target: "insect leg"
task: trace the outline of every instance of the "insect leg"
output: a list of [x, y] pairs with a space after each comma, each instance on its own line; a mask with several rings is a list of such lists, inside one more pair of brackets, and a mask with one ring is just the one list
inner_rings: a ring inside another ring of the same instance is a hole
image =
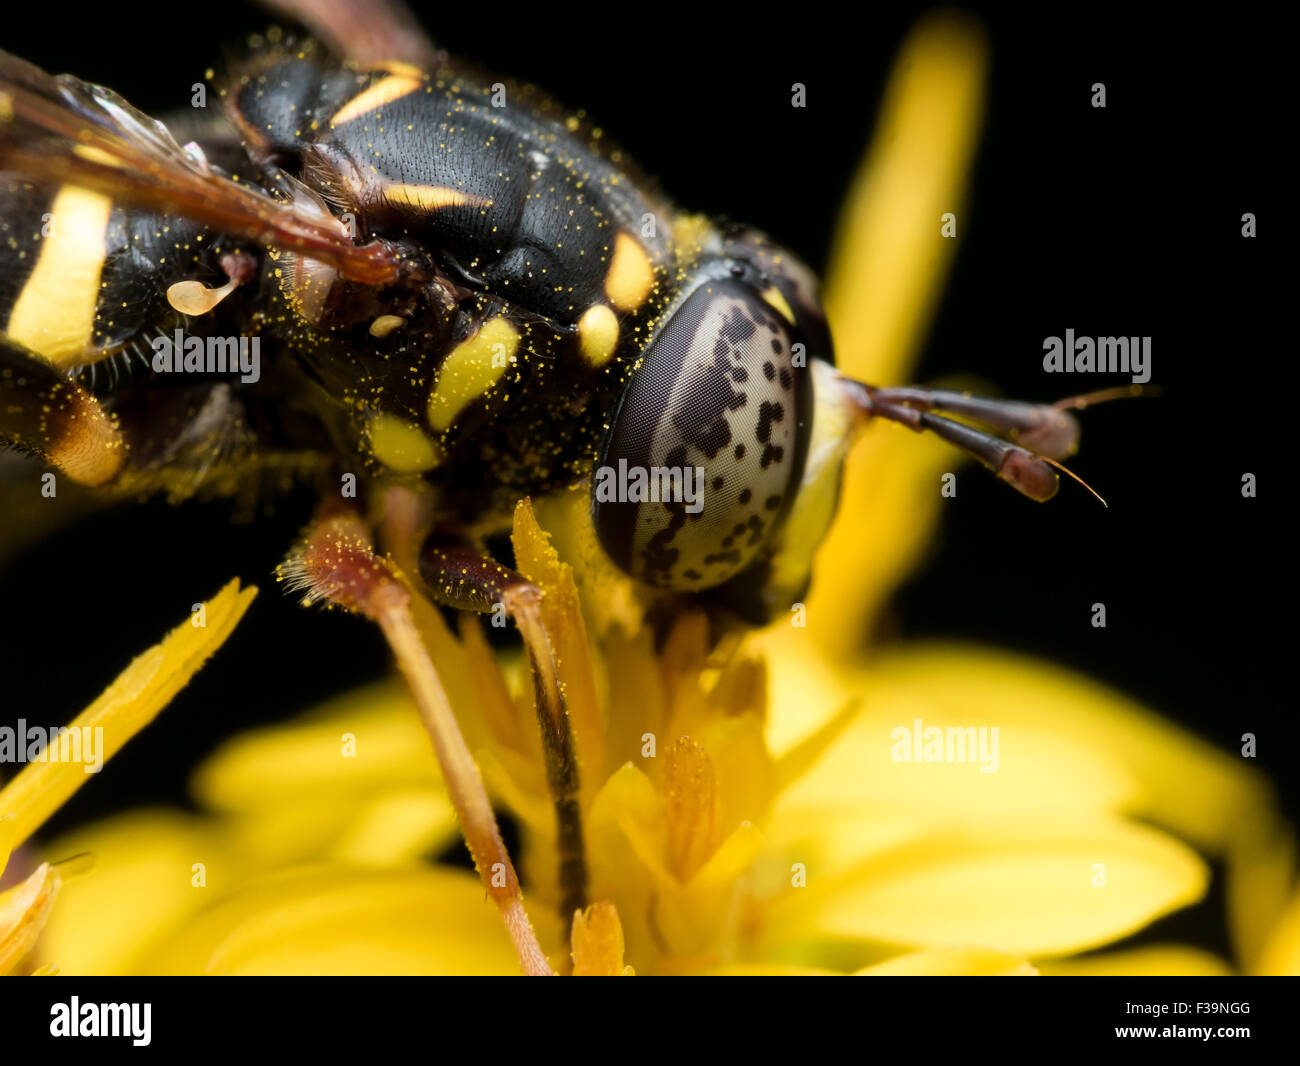
[[466, 543], [433, 536], [424, 541], [419, 558], [420, 575], [436, 599], [447, 606], [482, 612], [503, 609], [518, 627], [529, 657], [545, 757], [548, 786], [555, 809], [559, 864], [560, 914], [566, 930], [571, 924], [574, 912], [586, 906], [586, 868], [579, 794], [579, 771], [571, 724], [557, 672], [553, 648], [540, 614], [541, 590], [521, 575], [499, 564]]
[[552, 975], [523, 905], [523, 898], [514, 866], [505, 847], [477, 767], [464, 740], [436, 670], [421, 639], [412, 611], [412, 594], [391, 564], [372, 553], [367, 527], [355, 513], [343, 511], [319, 517], [276, 574], [292, 590], [304, 590], [304, 605], [322, 600], [369, 618], [379, 626], [411, 691], [424, 724], [429, 733], [467, 845], [489, 897], [496, 901], [525, 973], [532, 975]]
[[38, 456], [78, 484], [97, 486], [110, 482], [121, 470], [126, 451], [116, 419], [106, 413], [94, 397], [44, 359], [8, 338], [0, 338], [0, 442]]

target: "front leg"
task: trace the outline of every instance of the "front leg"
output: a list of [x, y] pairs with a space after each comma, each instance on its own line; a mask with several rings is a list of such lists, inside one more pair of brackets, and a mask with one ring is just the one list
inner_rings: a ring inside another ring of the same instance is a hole
[[542, 590], [520, 574], [501, 565], [463, 541], [433, 535], [422, 544], [418, 564], [421, 577], [436, 600], [449, 607], [479, 612], [502, 610], [516, 623], [529, 657], [546, 766], [547, 781], [555, 811], [559, 865], [560, 915], [566, 931], [571, 926], [574, 913], [586, 906], [587, 879], [579, 791], [579, 770], [570, 718], [559, 682], [552, 644], [541, 617]]

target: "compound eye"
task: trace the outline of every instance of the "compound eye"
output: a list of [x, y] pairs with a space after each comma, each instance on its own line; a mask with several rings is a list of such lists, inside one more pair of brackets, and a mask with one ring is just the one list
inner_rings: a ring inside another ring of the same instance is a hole
[[630, 576], [655, 587], [695, 592], [722, 584], [755, 560], [778, 528], [798, 487], [811, 430], [811, 387], [806, 366], [796, 365], [789, 323], [750, 287], [732, 280], [703, 284], [685, 302], [649, 346], [617, 410], [593, 480], [593, 515], [597, 535], [606, 553]]

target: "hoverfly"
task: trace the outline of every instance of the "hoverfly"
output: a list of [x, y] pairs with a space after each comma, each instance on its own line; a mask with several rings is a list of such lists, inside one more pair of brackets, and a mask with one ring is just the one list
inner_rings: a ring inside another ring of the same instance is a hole
[[[1035, 405], [918, 388], [876, 388], [839, 375], [813, 272], [757, 230], [684, 212], [662, 198], [597, 128], [526, 86], [483, 75], [434, 48], [405, 13], [376, 0], [279, 3], [312, 31], [312, 38], [272, 37], [225, 81], [223, 124], [206, 124], [186, 143], [108, 90], [0, 54], [0, 331], [0, 441], [35, 455], [64, 478], [114, 494], [234, 489], [242, 470], [285, 463], [317, 475], [327, 506], [296, 565], [311, 591], [378, 620], [418, 698], [436, 704], [437, 678], [410, 637], [409, 612], [364, 535], [379, 498], [397, 492], [415, 508], [393, 553], [440, 605], [474, 611], [504, 610], [516, 623], [530, 655], [556, 813], [566, 911], [584, 902], [576, 761], [536, 587], [489, 557], [483, 543], [506, 528], [518, 499], [587, 485], [592, 536], [609, 560], [661, 604], [699, 603], [719, 618], [759, 625], [800, 597], [834, 510], [842, 462], [856, 429], [875, 416], [934, 433], [976, 457], [1024, 495], [1046, 501], [1058, 488], [1057, 465], [1078, 443], [1071, 404]], [[473, 795], [457, 806], [481, 871], [504, 849]], [[459, 780], [457, 736], [431, 724], [448, 781]], [[493, 893], [517, 933], [514, 872]], [[144, 367], [119, 386], [116, 369], [132, 359]]]

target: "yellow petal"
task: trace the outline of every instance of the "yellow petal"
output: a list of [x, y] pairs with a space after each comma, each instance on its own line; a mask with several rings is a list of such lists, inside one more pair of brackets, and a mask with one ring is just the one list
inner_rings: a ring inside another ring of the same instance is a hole
[[[888, 684], [893, 691], [923, 693], [927, 704], [949, 709], [960, 725], [999, 724], [1004, 744], [1012, 744], [1018, 731], [1030, 729], [1074, 747], [1076, 758], [1097, 768], [1118, 763], [1138, 784], [1131, 808], [1197, 844], [1218, 852], [1239, 836], [1239, 827], [1273, 809], [1268, 783], [1243, 760], [1220, 751], [1105, 686], [1050, 664], [990, 648], [933, 645], [915, 647], [887, 658], [860, 682], [868, 699], [875, 685]], [[1088, 800], [1073, 777], [1072, 758], [1057, 757], [1047, 769], [1073, 782], [1068, 790], [1083, 804]], [[1053, 803], [1062, 789], [1048, 787], [1038, 802]], [[1114, 782], [1107, 794], [1116, 801], [1122, 794], [1121, 782]], [[1009, 770], [1005, 757], [997, 774], [984, 775], [996, 779]]]
[[771, 922], [777, 935], [792, 935], [803, 927], [829, 937], [921, 946], [960, 944], [980, 945], [1027, 956], [1047, 956], [1083, 950], [1121, 938], [1166, 913], [1201, 899], [1209, 877], [1205, 866], [1193, 852], [1159, 832], [1110, 818], [1095, 818], [1071, 824], [1063, 821], [995, 821], [977, 830], [938, 833], [906, 843], [865, 863], [851, 883], [841, 882], [818, 894], [816, 870], [809, 870], [809, 888], [791, 894]]
[[1178, 944], [1162, 944], [1087, 955], [1083, 957], [1049, 960], [1040, 964], [1040, 972], [1045, 976], [1229, 976], [1234, 972], [1223, 960], [1209, 952], [1200, 949]]
[[[224, 587], [205, 607], [206, 626], [194, 626], [190, 618], [175, 628], [162, 642], [137, 657], [106, 691], [70, 725], [69, 729], [103, 729], [99, 749], [105, 762], [156, 716], [229, 636], [256, 594], [256, 588], [240, 589], [237, 579]], [[11, 847], [20, 844], [56, 810], [89, 778], [85, 766], [72, 762], [30, 762], [0, 793], [0, 817], [7, 815], [13, 818]]]
[[701, 976], [713, 976], [764, 977], [772, 976], [785, 977], [808, 976], [840, 976], [837, 971], [771, 962], [744, 962], [709, 966], [699, 969], [683, 969], [673, 971], [679, 973], [689, 973]]
[[961, 212], [968, 173], [981, 126], [988, 50], [981, 30], [964, 17], [945, 14], [924, 19], [909, 36], [893, 68], [870, 151], [852, 183], [840, 221], [827, 275], [824, 298], [835, 338], [838, 362], [849, 374], [880, 384], [896, 384], [913, 354], [931, 314], [957, 241], [942, 234], [942, 214], [957, 213], [957, 233], [963, 232]]
[[116, 975], [130, 972], [134, 959], [157, 937], [241, 883], [247, 871], [209, 820], [177, 812], [142, 811], [116, 817], [75, 831], [53, 842], [47, 853], [61, 855], [84, 851], [92, 853], [95, 863], [87, 876], [70, 879], [64, 886], [41, 943], [41, 957], [72, 975]]
[[[518, 974], [519, 962], [494, 904], [485, 900], [480, 880], [468, 872], [437, 868], [413, 870], [361, 870], [340, 866], [321, 866], [292, 871], [255, 883], [190, 920], [181, 936], [171, 937], [137, 965], [140, 973], [166, 973], [322, 975], [417, 974], [458, 975]], [[554, 921], [535, 911], [530, 917], [551, 943], [555, 940]]]
[[[1117, 811], [1136, 805], [1140, 792], [1137, 774], [1103, 743], [1081, 743], [1077, 735], [1058, 729], [1058, 706], [1079, 701], [1081, 689], [1064, 674], [1057, 685], [1025, 692], [1020, 674], [1008, 667], [970, 674], [974, 653], [956, 653], [949, 661], [936, 654], [918, 662], [916, 655], [885, 656], [875, 670], [839, 671], [839, 684], [802, 638], [792, 634], [767, 642], [771, 661], [773, 701], [771, 733], [783, 734], [787, 745], [792, 727], [779, 721], [797, 716], [811, 686], [817, 690], [812, 697], [832, 708], [853, 702], [864, 708], [847, 722], [834, 723], [840, 729], [819, 758], [792, 782], [777, 802], [781, 815], [816, 822], [813, 810], [840, 807], [866, 811], [913, 811], [945, 821], [1058, 810], [1068, 815], [1083, 810]], [[953, 754], [963, 761], [915, 761], [914, 737], [924, 738], [935, 728], [954, 741]], [[1112, 706], [1124, 703], [1119, 697], [1107, 695]]]
[[44, 927], [60, 885], [60, 878], [53, 867], [47, 863], [41, 865], [25, 880], [0, 894], [0, 976], [8, 974], [31, 953]]
[[[947, 274], [958, 239], [943, 236], [943, 215], [954, 213], [958, 235], [967, 223], [964, 189], [982, 119], [987, 50], [982, 32], [961, 16], [945, 14], [926, 18], [911, 35], [894, 67], [871, 149], [851, 187], [827, 273], [825, 300], [839, 364], [847, 374], [879, 385], [899, 384], [911, 363]], [[848, 460], [837, 520], [819, 556], [808, 606], [808, 626], [828, 648], [842, 651], [858, 645], [882, 598], [925, 547], [941, 502], [938, 475], [958, 463], [951, 450], [898, 427], [873, 426]]]
[[1228, 856], [1226, 886], [1229, 923], [1237, 958], [1243, 971], [1253, 972], [1270, 937], [1282, 919], [1297, 876], [1297, 848], [1294, 830], [1278, 816], [1262, 813], [1239, 827], [1239, 835], [1231, 844]]
[[1038, 972], [1029, 962], [1019, 956], [986, 948], [974, 947], [935, 947], [899, 956], [858, 971], [859, 976], [1032, 976]]
[[392, 789], [376, 797], [363, 805], [345, 825], [345, 830], [328, 851], [329, 857], [342, 861], [364, 864], [389, 865], [416, 859], [448, 843], [458, 835], [458, 825], [454, 811], [444, 792], [439, 789]]
[[1300, 976], [1300, 889], [1297, 889], [1284, 911], [1279, 917], [1252, 970], [1256, 975], [1269, 975]]
[[226, 742], [197, 769], [190, 787], [195, 796], [204, 806], [223, 811], [254, 811], [296, 801], [314, 802], [343, 793], [352, 795], [403, 786], [430, 787], [440, 782], [437, 765], [407, 689], [397, 680], [367, 686], [327, 702], [309, 716], [288, 724], [248, 731]]

